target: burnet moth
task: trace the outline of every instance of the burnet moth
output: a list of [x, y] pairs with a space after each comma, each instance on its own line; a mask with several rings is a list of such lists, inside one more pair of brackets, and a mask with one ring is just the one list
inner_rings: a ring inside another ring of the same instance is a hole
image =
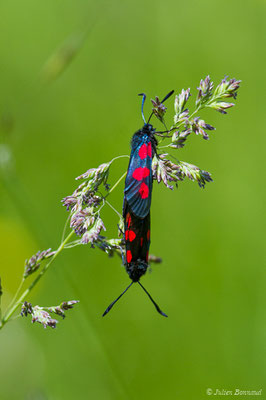
[[[152, 112], [146, 124], [143, 109], [146, 95], [142, 93], [142, 105], [141, 109], [144, 126], [133, 135], [131, 142], [131, 152], [125, 184], [123, 210], [124, 226], [125, 258], [124, 262], [128, 275], [132, 281], [128, 287], [124, 290], [117, 299], [110, 304], [103, 314], [104, 317], [111, 309], [114, 305], [136, 281], [149, 297], [158, 312], [163, 316], [167, 317], [140, 282], [141, 276], [145, 274], [148, 267], [148, 262], [150, 242], [150, 209], [153, 183], [152, 170], [152, 158], [156, 152], [157, 142], [155, 137], [156, 131], [149, 122], [154, 112]], [[161, 103], [165, 102], [174, 92], [173, 90], [165, 96]]]

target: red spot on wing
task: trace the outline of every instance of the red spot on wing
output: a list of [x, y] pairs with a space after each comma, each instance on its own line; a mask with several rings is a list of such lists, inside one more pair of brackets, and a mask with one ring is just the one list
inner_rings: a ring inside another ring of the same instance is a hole
[[131, 242], [135, 239], [136, 235], [134, 232], [135, 231], [130, 230], [126, 230], [125, 235], [125, 239], [130, 241]]
[[130, 263], [132, 259], [132, 254], [130, 250], [127, 250], [126, 255], [127, 262]]
[[135, 169], [132, 175], [134, 179], [138, 180], [139, 181], [140, 181], [145, 178], [149, 176], [150, 175], [150, 171], [149, 168], [145, 167], [140, 167]]
[[149, 242], [150, 238], [150, 230], [148, 230], [147, 233], [147, 239]]
[[145, 159], [147, 156], [152, 157], [152, 146], [150, 141], [148, 144], [144, 143], [142, 145], [140, 148], [138, 153], [140, 158], [143, 159]]
[[151, 142], [149, 142], [147, 146], [147, 155], [150, 157], [152, 157], [152, 149]]
[[149, 189], [147, 185], [143, 182], [142, 183], [139, 190], [140, 195], [142, 199], [146, 199], [149, 195]]
[[147, 147], [146, 143], [143, 143], [141, 147], [140, 148], [138, 153], [140, 158], [143, 159], [145, 159], [146, 158], [148, 153], [147, 152]]
[[146, 262], [148, 262], [149, 256], [149, 252], [147, 250], [146, 257]]
[[143, 237], [141, 237], [140, 240], [140, 245], [142, 248], [143, 244]]
[[132, 231], [129, 231], [129, 240], [130, 242], [134, 240], [136, 238], [136, 234]]
[[127, 226], [130, 227], [131, 223], [131, 215], [128, 213], [126, 218]]

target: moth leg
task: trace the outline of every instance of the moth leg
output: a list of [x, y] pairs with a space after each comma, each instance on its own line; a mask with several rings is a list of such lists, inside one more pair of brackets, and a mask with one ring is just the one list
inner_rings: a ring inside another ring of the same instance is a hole
[[118, 229], [118, 233], [119, 231], [120, 233], [124, 238], [124, 232], [119, 225], [120, 224], [117, 224]]
[[121, 252], [122, 263], [125, 267], [126, 263], [125, 254], [124, 250], [122, 246], [119, 246], [119, 248]]

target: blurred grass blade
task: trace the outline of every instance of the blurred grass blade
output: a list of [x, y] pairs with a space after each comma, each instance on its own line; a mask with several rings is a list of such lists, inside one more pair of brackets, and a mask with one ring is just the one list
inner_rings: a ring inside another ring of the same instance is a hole
[[76, 56], [83, 45], [87, 36], [87, 31], [81, 34], [74, 34], [65, 40], [65, 41], [51, 56], [47, 61], [43, 67], [41, 71], [40, 76], [41, 80], [45, 83], [49, 83], [56, 79], [65, 71]]

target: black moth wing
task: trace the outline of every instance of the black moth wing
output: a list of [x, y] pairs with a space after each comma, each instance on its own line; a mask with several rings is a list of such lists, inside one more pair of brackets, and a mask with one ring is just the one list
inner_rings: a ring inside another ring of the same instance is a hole
[[152, 174], [152, 160], [156, 147], [157, 142], [152, 133], [145, 133], [145, 127], [133, 136], [132, 143], [132, 149], [125, 184], [125, 188], [124, 192], [125, 198], [128, 203], [131, 210], [137, 217], [142, 218], [146, 217], [149, 212], [151, 204], [152, 190], [153, 179]]
[[148, 259], [150, 243], [150, 211], [147, 216], [141, 219], [137, 217], [132, 213], [128, 204], [125, 199], [124, 208], [125, 234], [124, 232], [126, 254], [126, 260], [127, 264], [134, 262], [141, 261], [148, 264]]

